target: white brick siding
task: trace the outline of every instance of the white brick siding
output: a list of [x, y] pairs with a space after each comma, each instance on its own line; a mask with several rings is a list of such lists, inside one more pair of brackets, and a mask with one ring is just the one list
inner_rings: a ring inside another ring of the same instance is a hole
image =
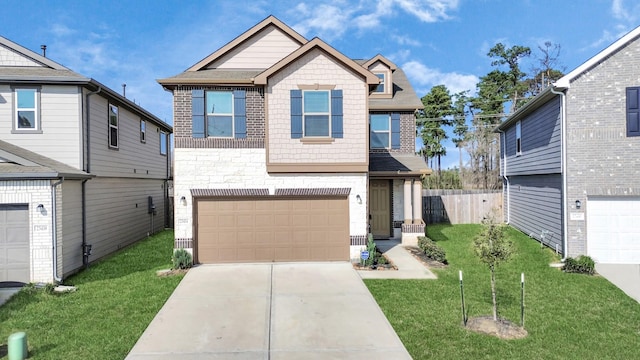
[[[49, 181], [45, 180], [32, 180], [28, 181], [0, 181], [0, 203], [5, 204], [29, 204], [29, 229], [31, 280], [33, 282], [53, 282], [52, 263], [52, 209], [51, 186]], [[44, 206], [45, 212], [41, 213], [36, 209], [40, 203]], [[61, 259], [62, 249], [59, 245], [58, 250], [59, 259]]]
[[[316, 174], [268, 174], [266, 170], [265, 157], [265, 149], [192, 149], [180, 148], [175, 150], [174, 194], [175, 202], [175, 238], [192, 238], [192, 201], [190, 189], [210, 189], [219, 188], [223, 189], [268, 188], [273, 195], [275, 188], [350, 188], [349, 202], [350, 216], [350, 235], [367, 235], [367, 183], [368, 179], [366, 173]], [[181, 204], [180, 199], [183, 195], [187, 200], [187, 206]], [[358, 194], [363, 201], [360, 205], [356, 198]]]

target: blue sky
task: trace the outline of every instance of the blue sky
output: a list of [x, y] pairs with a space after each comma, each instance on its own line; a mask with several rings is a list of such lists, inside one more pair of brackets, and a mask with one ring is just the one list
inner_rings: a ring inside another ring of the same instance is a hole
[[[444, 84], [452, 91], [473, 90], [479, 78], [491, 70], [490, 61], [486, 54], [495, 43], [530, 46], [533, 50], [546, 41], [561, 44], [560, 62], [567, 72], [579, 65], [640, 23], [640, 3], [634, 0], [345, 0], [272, 1], [252, 0], [216, 1], [194, 0], [67, 1], [3, 0], [0, 35], [39, 53], [41, 44], [47, 44], [47, 57], [82, 74], [94, 78], [117, 91], [126, 82], [127, 96], [167, 122], [172, 123], [172, 97], [155, 80], [180, 73], [271, 14], [288, 24], [309, 39], [318, 36], [349, 57], [369, 58], [380, 52], [404, 69], [419, 96], [426, 94], [433, 85]], [[443, 161], [443, 167], [458, 165], [457, 150], [448, 142], [448, 155]], [[523, 63], [523, 70], [528, 71], [533, 64]]]

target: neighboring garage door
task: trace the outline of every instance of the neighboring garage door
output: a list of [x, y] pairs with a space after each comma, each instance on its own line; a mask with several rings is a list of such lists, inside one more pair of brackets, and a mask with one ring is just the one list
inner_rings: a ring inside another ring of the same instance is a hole
[[588, 198], [587, 215], [587, 254], [597, 262], [601, 263], [624, 264], [640, 264], [640, 198], [636, 197], [623, 198], [619, 197]]
[[7, 205], [0, 204], [0, 282], [9, 281], [14, 281], [28, 283], [30, 279], [29, 225], [28, 205]]
[[349, 259], [349, 211], [347, 198], [328, 197], [324, 198], [270, 198], [197, 200], [197, 223], [196, 260], [201, 263], [295, 261], [328, 261]]

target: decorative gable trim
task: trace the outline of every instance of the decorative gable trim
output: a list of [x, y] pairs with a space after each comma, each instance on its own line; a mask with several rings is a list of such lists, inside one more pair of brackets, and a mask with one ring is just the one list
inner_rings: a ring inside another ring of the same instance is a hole
[[395, 71], [398, 67], [392, 62], [388, 59], [380, 54], [378, 54], [363, 64], [363, 67], [367, 68], [367, 69], [372, 65], [379, 61], [386, 65], [391, 71]]
[[353, 60], [347, 57], [317, 37], [311, 40], [289, 55], [275, 64], [270, 68], [257, 75], [254, 79], [254, 85], [266, 85], [268, 78], [297, 60], [314, 49], [319, 49], [326, 54], [363, 77], [368, 85], [375, 85], [379, 83], [379, 80], [376, 75], [361, 66]]
[[238, 46], [254, 36], [269, 26], [274, 26], [276, 27], [301, 45], [307, 43], [307, 39], [272, 15], [271, 15], [216, 51], [203, 59], [185, 71], [197, 71], [206, 68], [207, 66]]

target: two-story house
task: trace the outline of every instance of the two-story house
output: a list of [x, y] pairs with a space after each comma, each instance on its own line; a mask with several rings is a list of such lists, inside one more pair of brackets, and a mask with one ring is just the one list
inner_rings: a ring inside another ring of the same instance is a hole
[[141, 107], [95, 80], [78, 74], [44, 56], [27, 49], [0, 36], [0, 282], [55, 282], [95, 260], [162, 229], [168, 222], [168, 187], [170, 159], [169, 138], [173, 128]]
[[599, 263], [640, 263], [640, 188], [638, 181], [640, 162], [637, 155], [640, 145], [640, 28], [636, 28], [560, 79], [517, 111], [498, 127], [502, 146], [501, 166], [504, 185], [505, 219], [510, 224], [567, 256], [589, 255]]
[[346, 260], [358, 257], [370, 230], [378, 238], [403, 237], [406, 242], [415, 242], [416, 236], [424, 234], [421, 200], [421, 175], [429, 173], [425, 163], [415, 155], [415, 111], [423, 106], [400, 68], [380, 55], [368, 60], [352, 60], [317, 37], [308, 40], [274, 17], [270, 16], [180, 74], [157, 81], [174, 95], [175, 157], [175, 247], [191, 250], [197, 263], [264, 261]]

